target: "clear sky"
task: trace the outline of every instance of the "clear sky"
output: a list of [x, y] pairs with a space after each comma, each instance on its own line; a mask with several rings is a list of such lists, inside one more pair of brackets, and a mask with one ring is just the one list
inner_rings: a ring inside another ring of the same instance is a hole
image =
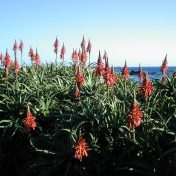
[[28, 52], [31, 45], [35, 50], [36, 46], [42, 61], [55, 61], [55, 56], [53, 50], [53, 44], [57, 35], [61, 46], [64, 41], [66, 49], [66, 60], [67, 62], [71, 61], [71, 55], [73, 48], [78, 49], [80, 48], [80, 43], [84, 34], [87, 43], [88, 41], [89, 37], [93, 46], [92, 51], [91, 61], [96, 61], [98, 56], [99, 49], [103, 55], [104, 50], [106, 50], [108, 54], [111, 65], [118, 66], [123, 66], [126, 59], [128, 66], [138, 66], [139, 61], [142, 66], [160, 66], [167, 52], [169, 65], [176, 66], [176, 1], [172, 0], [85, 0], [4, 0], [0, 0], [0, 49], [5, 55], [5, 50], [7, 47], [13, 60], [13, 54], [12, 47], [15, 39], [19, 42], [21, 38], [24, 43], [24, 59], [29, 61]]

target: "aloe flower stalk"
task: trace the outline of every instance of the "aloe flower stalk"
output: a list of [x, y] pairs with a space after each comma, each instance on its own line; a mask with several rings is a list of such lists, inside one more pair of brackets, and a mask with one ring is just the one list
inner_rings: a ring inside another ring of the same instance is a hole
[[16, 39], [13, 46], [14, 53], [15, 52], [16, 54], [18, 47], [18, 43], [17, 45]]
[[11, 65], [13, 65], [13, 61], [12, 63], [9, 53], [8, 55], [8, 50], [6, 48], [6, 52], [4, 64], [5, 68], [7, 68]]
[[106, 62], [107, 56], [107, 54], [105, 50], [103, 57], [103, 58]]
[[113, 86], [116, 82], [117, 84], [117, 79], [118, 81], [117, 76], [114, 70], [114, 67], [112, 65], [111, 70], [112, 80], [112, 84]]
[[86, 40], [85, 42], [84, 35], [81, 43], [81, 46], [82, 50], [85, 50]]
[[122, 72], [122, 79], [125, 80], [129, 77], [130, 71], [127, 66], [126, 61], [125, 62]]
[[82, 49], [81, 58], [81, 62], [84, 68], [86, 66], [87, 56], [86, 51], [85, 53], [85, 49]]
[[17, 58], [14, 64], [15, 66], [14, 71], [15, 69], [15, 73], [17, 77], [18, 72], [19, 74], [20, 68]]
[[130, 128], [132, 129], [137, 127], [140, 126], [143, 121], [142, 119], [143, 115], [143, 114], [138, 105], [137, 104], [136, 98], [133, 103], [132, 110], [128, 113], [129, 123], [129, 128]]
[[111, 70], [111, 81], [112, 91], [114, 91], [114, 86], [117, 82], [118, 78], [117, 80], [117, 76], [114, 70], [114, 67], [112, 65]]
[[87, 154], [88, 150], [88, 146], [85, 140], [84, 138], [83, 140], [82, 134], [80, 134], [75, 144], [75, 158], [79, 160], [80, 160], [81, 163], [82, 161], [82, 159], [85, 155], [86, 158], [88, 156], [88, 152]]
[[144, 73], [144, 78], [142, 84], [141, 82], [140, 91], [143, 96], [144, 96], [145, 100], [147, 100], [149, 95], [153, 94], [154, 91], [153, 90], [152, 84], [148, 78], [148, 77], [147, 73]]
[[13, 47], [15, 59], [15, 63], [16, 63], [17, 57], [17, 53], [18, 45], [16, 41], [16, 39], [13, 46]]
[[66, 50], [63, 42], [63, 45], [61, 49], [60, 59], [64, 60], [64, 57]]
[[2, 60], [4, 60], [4, 56], [3, 55], [1, 51], [0, 58], [1, 64], [2, 66], [4, 61]]
[[143, 118], [143, 114], [139, 107], [137, 103], [135, 91], [134, 92], [134, 99], [131, 111], [128, 113], [128, 117], [129, 127], [132, 131], [133, 139], [134, 143], [136, 141], [135, 136], [135, 128], [136, 128], [142, 124], [143, 123], [142, 116]]
[[90, 38], [89, 40], [87, 48], [87, 51], [89, 54], [90, 55], [92, 49], [92, 45], [90, 41]]
[[105, 70], [104, 77], [107, 88], [107, 92], [109, 97], [109, 87], [114, 84], [114, 75], [112, 75], [112, 71], [110, 67], [108, 62], [108, 58], [107, 58]]
[[162, 74], [165, 74], [168, 68], [167, 53], [165, 57], [165, 58], [162, 64], [161, 69]]
[[81, 50], [79, 48], [78, 57], [81, 62]]
[[73, 61], [77, 66], [78, 64], [78, 54], [76, 50], [73, 50], [72, 57]]
[[106, 63], [105, 72], [104, 76], [107, 87], [108, 87], [112, 84], [113, 80], [113, 78], [111, 73], [111, 69], [109, 65], [107, 64]]
[[8, 52], [6, 48], [6, 53], [4, 61], [5, 70], [6, 74], [6, 80], [8, 80], [8, 72], [9, 66], [13, 65], [13, 61], [12, 63], [9, 53], [8, 55]]
[[59, 42], [57, 38], [57, 36], [54, 44], [54, 51], [56, 55], [56, 64], [57, 62], [57, 56], [59, 48]]
[[166, 77], [165, 74], [163, 74], [162, 79], [162, 83], [163, 85], [167, 85], [168, 82]]
[[77, 51], [73, 49], [72, 58], [72, 59], [74, 63], [74, 68], [75, 72], [76, 72], [78, 65], [78, 55]]
[[74, 92], [74, 97], [77, 98], [80, 96], [80, 92], [76, 81], [75, 91]]
[[35, 60], [36, 64], [37, 67], [41, 65], [40, 57], [36, 48]]
[[106, 84], [108, 87], [112, 85], [113, 86], [117, 81], [117, 77], [114, 71], [114, 70], [113, 66], [111, 69], [109, 66], [108, 64], [105, 69], [105, 77], [104, 75]]
[[144, 74], [143, 74], [141, 65], [139, 63], [139, 71], [138, 76], [140, 80], [141, 82], [144, 76]]
[[92, 45], [89, 38], [88, 46], [87, 47], [87, 51], [89, 54], [89, 67], [90, 65], [90, 56], [92, 48]]
[[20, 42], [19, 49], [21, 53], [21, 63], [22, 61], [22, 57], [24, 46], [24, 44], [22, 40]]
[[104, 75], [105, 71], [104, 65], [102, 59], [100, 51], [99, 50], [98, 63], [97, 61], [96, 74], [99, 78], [100, 77]]
[[36, 126], [36, 119], [31, 112], [29, 108], [29, 105], [27, 108], [27, 116], [26, 117], [22, 122], [24, 126], [26, 132], [32, 132], [30, 131], [35, 130]]
[[84, 83], [84, 77], [82, 73], [81, 74], [80, 70], [78, 66], [78, 71], [76, 75], [76, 82], [79, 89]]
[[32, 64], [35, 60], [35, 55], [33, 50], [30, 46], [29, 57], [31, 58], [31, 62]]

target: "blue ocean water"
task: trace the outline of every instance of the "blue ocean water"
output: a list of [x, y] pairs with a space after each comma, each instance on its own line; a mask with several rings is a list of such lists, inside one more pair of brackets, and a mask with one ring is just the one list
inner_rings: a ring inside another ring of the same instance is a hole
[[[142, 72], [147, 72], [149, 76], [150, 79], [160, 79], [162, 78], [162, 74], [160, 70], [162, 68], [160, 67], [142, 67]], [[128, 67], [131, 73], [130, 76], [132, 78], [135, 80], [139, 80], [138, 75], [139, 67]], [[167, 74], [170, 75], [168, 74], [173, 74], [174, 72], [175, 70], [176, 72], [176, 67], [174, 66], [170, 66], [172, 67], [168, 67]], [[122, 67], [115, 67], [114, 69], [116, 73], [121, 73], [122, 69], [124, 68]]]

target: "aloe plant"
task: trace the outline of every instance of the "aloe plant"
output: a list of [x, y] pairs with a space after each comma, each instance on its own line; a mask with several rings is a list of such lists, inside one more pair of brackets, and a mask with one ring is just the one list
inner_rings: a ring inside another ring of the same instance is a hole
[[[22, 67], [18, 75], [14, 75], [13, 68], [9, 67], [8, 79], [6, 79], [6, 73], [4, 69], [0, 69], [0, 140], [0, 150], [2, 154], [0, 157], [3, 163], [8, 161], [8, 155], [13, 166], [17, 168], [17, 173], [21, 175], [37, 175], [42, 174], [47, 175], [54, 175], [58, 174], [65, 175], [110, 175], [142, 175], [159, 176], [163, 174], [169, 176], [176, 173], [176, 163], [175, 156], [176, 140], [175, 136], [176, 128], [176, 80], [170, 75], [166, 75], [167, 84], [163, 84], [161, 80], [152, 80], [153, 94], [149, 95], [146, 100], [140, 92], [140, 83], [128, 78], [124, 80], [120, 74], [117, 74], [117, 82], [107, 88], [106, 81], [103, 76], [97, 77], [95, 68], [79, 66], [84, 76], [84, 82], [79, 88], [80, 93], [79, 98], [75, 98], [74, 94], [76, 78], [75, 77], [75, 71], [72, 66], [65, 66], [63, 64], [47, 64], [36, 67], [35, 65]], [[135, 130], [135, 140], [128, 122], [128, 114], [131, 110], [131, 105], [134, 100], [134, 92], [136, 92], [136, 100], [143, 114], [142, 122]], [[80, 129], [88, 147], [87, 157], [83, 157], [81, 162], [75, 158], [75, 143], [79, 136]], [[22, 122], [26, 117], [26, 108], [30, 106], [30, 110], [36, 120], [36, 129], [27, 133]], [[6, 175], [7, 169], [3, 164], [2, 174]], [[21, 156], [23, 163], [14, 165]], [[22, 152], [23, 156], [18, 155]], [[13, 151], [10, 145], [14, 147]]]

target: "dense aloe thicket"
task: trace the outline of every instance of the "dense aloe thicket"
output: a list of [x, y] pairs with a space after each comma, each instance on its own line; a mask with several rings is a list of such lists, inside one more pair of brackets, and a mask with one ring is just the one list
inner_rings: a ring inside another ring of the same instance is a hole
[[[175, 176], [176, 172], [176, 88], [176, 79], [171, 75], [165, 76], [165, 84], [160, 80], [156, 80], [152, 82], [153, 88], [153, 92], [146, 100], [139, 91], [140, 82], [135, 82], [131, 79], [122, 79], [120, 74], [117, 75], [118, 79], [116, 83], [112, 86], [107, 87], [102, 77], [97, 77], [94, 68], [88, 67], [80, 69], [84, 76], [84, 83], [80, 88], [78, 97], [74, 97], [75, 87], [75, 74], [74, 67], [67, 67], [60, 64], [59, 65], [51, 64], [38, 67], [33, 66], [29, 67], [23, 67], [17, 76], [13, 73], [13, 69], [9, 70], [8, 80], [4, 69], [0, 69], [0, 175], [5, 176], [9, 176], [9, 174], [27, 176], [31, 175], [36, 176], [53, 176], [57, 175], [74, 176], [103, 176], [110, 175], [129, 176], [133, 175], [138, 176]], [[134, 98], [136, 99], [143, 115], [142, 122], [137, 128], [130, 129], [128, 115], [132, 108]], [[76, 141], [79, 137], [80, 133], [86, 142], [88, 147], [87, 151], [88, 157], [83, 156], [82, 161], [75, 158], [75, 145]], [[31, 112], [36, 119], [36, 129], [27, 132], [22, 122], [26, 118], [27, 108], [28, 106]]]

